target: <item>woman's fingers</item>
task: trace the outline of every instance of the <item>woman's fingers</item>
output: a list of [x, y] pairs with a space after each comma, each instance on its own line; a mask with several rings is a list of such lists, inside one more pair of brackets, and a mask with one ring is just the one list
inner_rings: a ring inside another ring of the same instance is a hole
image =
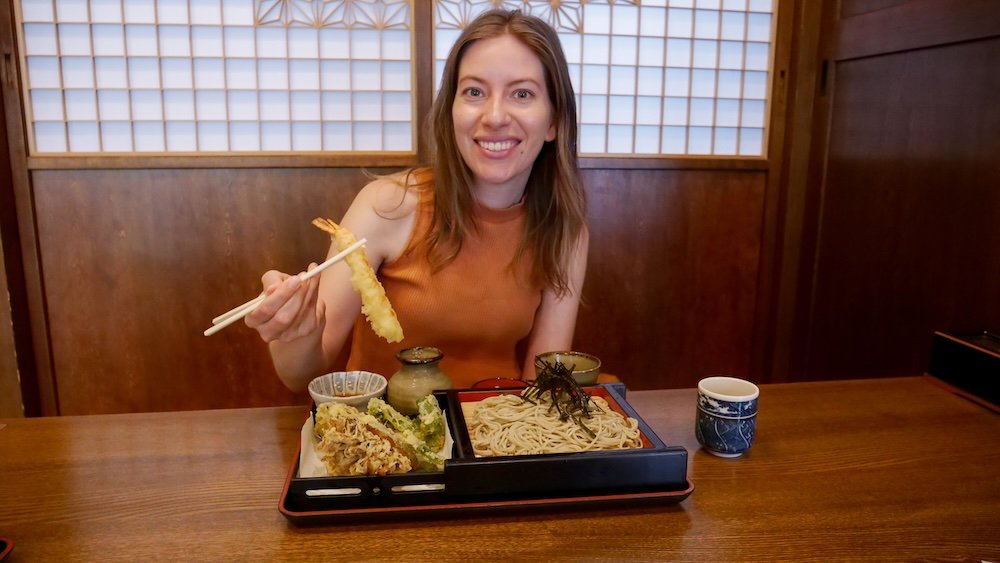
[[[301, 290], [297, 294], [296, 298], [302, 297], [295, 315], [295, 321], [284, 331], [279, 336], [280, 341], [291, 341], [311, 333], [326, 324], [316, 314], [317, 306], [319, 281], [318, 277], [314, 277], [302, 283]], [[317, 266], [314, 262], [307, 270], [311, 270]]]
[[[315, 276], [307, 281], [308, 287], [306, 288], [307, 298], [303, 306], [303, 314], [315, 314], [317, 308], [319, 284], [320, 279], [319, 276]], [[311, 263], [307, 271], [311, 271], [318, 265], [315, 263]]]
[[[262, 276], [265, 299], [245, 320], [246, 325], [256, 330], [265, 342], [279, 341], [288, 342], [309, 334], [325, 325], [325, 319], [317, 314], [319, 276], [303, 281], [301, 275], [290, 275], [270, 270]], [[315, 269], [316, 263], [309, 265], [308, 270]]]
[[[248, 326], [258, 331], [263, 339], [269, 342], [276, 339], [294, 323], [297, 312], [305, 296], [298, 290], [304, 285], [298, 276], [283, 275], [283, 279], [279, 282], [267, 286], [265, 290], [265, 299], [257, 308], [246, 317], [245, 321]], [[261, 279], [268, 279], [267, 275]], [[276, 279], [272, 277], [270, 281]]]
[[290, 277], [288, 274], [274, 270], [271, 270], [264, 273], [261, 279], [262, 285], [266, 290], [271, 289], [278, 284]]

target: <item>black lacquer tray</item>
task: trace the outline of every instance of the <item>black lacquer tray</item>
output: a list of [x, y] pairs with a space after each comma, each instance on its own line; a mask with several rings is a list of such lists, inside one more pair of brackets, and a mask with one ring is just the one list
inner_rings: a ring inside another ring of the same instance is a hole
[[580, 508], [586, 506], [622, 506], [681, 502], [691, 494], [693, 487], [687, 478], [687, 451], [682, 447], [665, 445], [626, 401], [624, 384], [604, 384], [586, 388], [588, 392], [606, 399], [613, 409], [638, 420], [644, 446], [640, 449], [478, 458], [474, 456], [461, 405], [504, 392], [516, 393], [521, 390], [454, 390], [434, 392], [444, 412], [454, 439], [452, 455], [441, 472], [417, 472], [384, 476], [319, 477], [299, 478], [299, 451], [290, 469], [280, 501], [280, 511], [295, 524], [347, 523], [422, 515], [476, 512], [490, 513], [534, 509]]

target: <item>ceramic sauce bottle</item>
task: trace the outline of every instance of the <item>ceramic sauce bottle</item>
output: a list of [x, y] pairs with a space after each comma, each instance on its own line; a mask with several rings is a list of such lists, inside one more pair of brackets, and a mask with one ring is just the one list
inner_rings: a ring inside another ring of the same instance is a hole
[[387, 400], [390, 405], [401, 413], [408, 415], [414, 415], [418, 413], [416, 401], [436, 390], [449, 389], [453, 386], [451, 379], [438, 367], [443, 354], [439, 348], [419, 346], [401, 350], [395, 354], [401, 365], [400, 369], [389, 379], [387, 390]]

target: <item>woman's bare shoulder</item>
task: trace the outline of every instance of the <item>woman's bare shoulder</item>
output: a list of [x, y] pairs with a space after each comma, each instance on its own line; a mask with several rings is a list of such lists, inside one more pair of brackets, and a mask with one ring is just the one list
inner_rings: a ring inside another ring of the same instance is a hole
[[372, 259], [380, 263], [385, 260], [391, 260], [401, 254], [409, 239], [413, 227], [420, 198], [419, 191], [412, 174], [405, 172], [376, 177], [361, 189], [344, 218], [343, 223], [359, 237], [363, 236], [368, 238], [368, 249]]
[[360, 191], [355, 201], [366, 206], [377, 215], [390, 220], [400, 219], [413, 214], [419, 205], [419, 188], [414, 174], [410, 171], [402, 171], [389, 175], [377, 176]]

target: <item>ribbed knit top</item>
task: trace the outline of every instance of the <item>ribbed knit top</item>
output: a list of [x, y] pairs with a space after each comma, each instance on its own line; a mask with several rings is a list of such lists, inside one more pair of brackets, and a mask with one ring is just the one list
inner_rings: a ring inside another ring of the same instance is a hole
[[517, 343], [529, 335], [541, 298], [541, 289], [530, 284], [531, 252], [524, 253], [517, 268], [511, 266], [527, 218], [523, 203], [504, 209], [492, 209], [477, 205], [474, 216], [479, 231], [467, 233], [458, 256], [439, 271], [432, 272], [425, 243], [433, 217], [433, 189], [423, 189], [412, 234], [406, 248], [398, 259], [383, 264], [377, 274], [400, 321], [405, 337], [402, 342], [389, 344], [374, 334], [362, 315], [355, 321], [348, 370], [367, 370], [390, 377], [401, 367], [394, 354], [399, 350], [415, 346], [435, 346], [445, 353], [440, 367], [450, 376], [456, 388], [468, 387], [478, 380], [496, 377], [520, 377], [520, 359], [516, 352]]

